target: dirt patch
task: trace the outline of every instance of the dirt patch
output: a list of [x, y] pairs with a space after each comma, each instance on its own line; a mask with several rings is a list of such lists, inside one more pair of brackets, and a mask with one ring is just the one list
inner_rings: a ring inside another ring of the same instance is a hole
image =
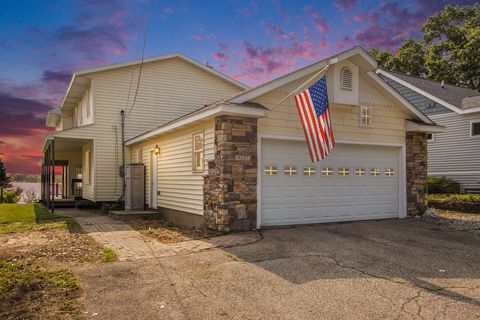
[[27, 260], [50, 265], [57, 265], [74, 266], [84, 263], [99, 262], [103, 259], [102, 247], [95, 242], [92, 238], [82, 233], [73, 233], [63, 229], [52, 230], [34, 231], [26, 233], [20, 233], [4, 235], [0, 237], [0, 258], [12, 261], [22, 261]]
[[160, 220], [129, 220], [125, 222], [132, 226], [136, 230], [149, 237], [153, 237], [163, 243], [169, 244], [192, 240], [208, 239], [212, 237], [222, 235], [222, 233], [217, 231], [205, 229], [201, 229], [190, 227], [180, 227], [169, 225], [166, 221]]

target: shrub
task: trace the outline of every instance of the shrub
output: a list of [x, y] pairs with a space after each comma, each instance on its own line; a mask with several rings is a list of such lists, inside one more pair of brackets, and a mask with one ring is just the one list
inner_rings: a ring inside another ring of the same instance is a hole
[[23, 192], [22, 197], [23, 202], [28, 203], [32, 203], [38, 200], [38, 196], [36, 192], [31, 188], [30, 188]]
[[11, 189], [8, 189], [3, 191], [3, 203], [17, 203], [21, 198], [21, 194], [22, 196], [23, 189], [19, 187]]
[[466, 194], [429, 194], [428, 199], [431, 206], [438, 209], [450, 210], [454, 210], [463, 212], [480, 213], [480, 195]]
[[428, 192], [432, 194], [446, 194], [459, 193], [460, 191], [460, 184], [457, 182], [453, 180], [443, 177], [441, 177], [429, 176], [427, 180], [428, 184]]

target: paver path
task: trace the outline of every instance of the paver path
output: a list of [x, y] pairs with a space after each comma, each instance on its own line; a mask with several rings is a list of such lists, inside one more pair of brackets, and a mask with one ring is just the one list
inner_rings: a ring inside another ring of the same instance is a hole
[[146, 238], [128, 224], [110, 217], [97, 214], [92, 211], [73, 209], [57, 209], [55, 213], [74, 218], [85, 232], [102, 245], [107, 246], [115, 251], [120, 261], [172, 256], [180, 254], [186, 254], [214, 248], [222, 248], [242, 245], [258, 241], [262, 238], [258, 232], [246, 232], [215, 237], [205, 240], [196, 240], [186, 241], [168, 245], [164, 244], [153, 238]]

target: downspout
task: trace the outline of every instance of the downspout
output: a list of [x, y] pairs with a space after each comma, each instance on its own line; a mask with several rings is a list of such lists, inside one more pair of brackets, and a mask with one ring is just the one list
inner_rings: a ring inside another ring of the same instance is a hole
[[125, 195], [126, 184], [125, 173], [125, 144], [124, 133], [125, 127], [124, 129], [125, 123], [125, 114], [124, 110], [121, 110], [121, 138], [122, 158], [122, 164], [120, 170], [120, 174], [123, 179], [123, 183], [122, 194], [118, 199], [117, 201], [119, 202], [124, 199]]

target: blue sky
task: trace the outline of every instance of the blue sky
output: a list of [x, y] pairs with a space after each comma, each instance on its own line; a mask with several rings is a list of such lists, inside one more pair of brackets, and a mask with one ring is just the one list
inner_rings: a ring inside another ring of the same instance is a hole
[[447, 4], [466, 4], [475, 2], [470, 0], [403, 0], [280, 1], [276, 0], [254, 1], [229, 1], [87, 0], [42, 1], [38, 0], [1, 0], [0, 5], [0, 113], [0, 157], [5, 160], [11, 172], [38, 172], [38, 160], [44, 136], [48, 132], [44, 126], [46, 112], [60, 103], [72, 72], [76, 70], [116, 62], [140, 58], [144, 36], [146, 35], [145, 57], [179, 51], [203, 63], [208, 62], [217, 69], [240, 81], [253, 86], [335, 53], [357, 45], [367, 48], [375, 46], [392, 52], [407, 37], [419, 37], [422, 25], [427, 17], [442, 9]]

